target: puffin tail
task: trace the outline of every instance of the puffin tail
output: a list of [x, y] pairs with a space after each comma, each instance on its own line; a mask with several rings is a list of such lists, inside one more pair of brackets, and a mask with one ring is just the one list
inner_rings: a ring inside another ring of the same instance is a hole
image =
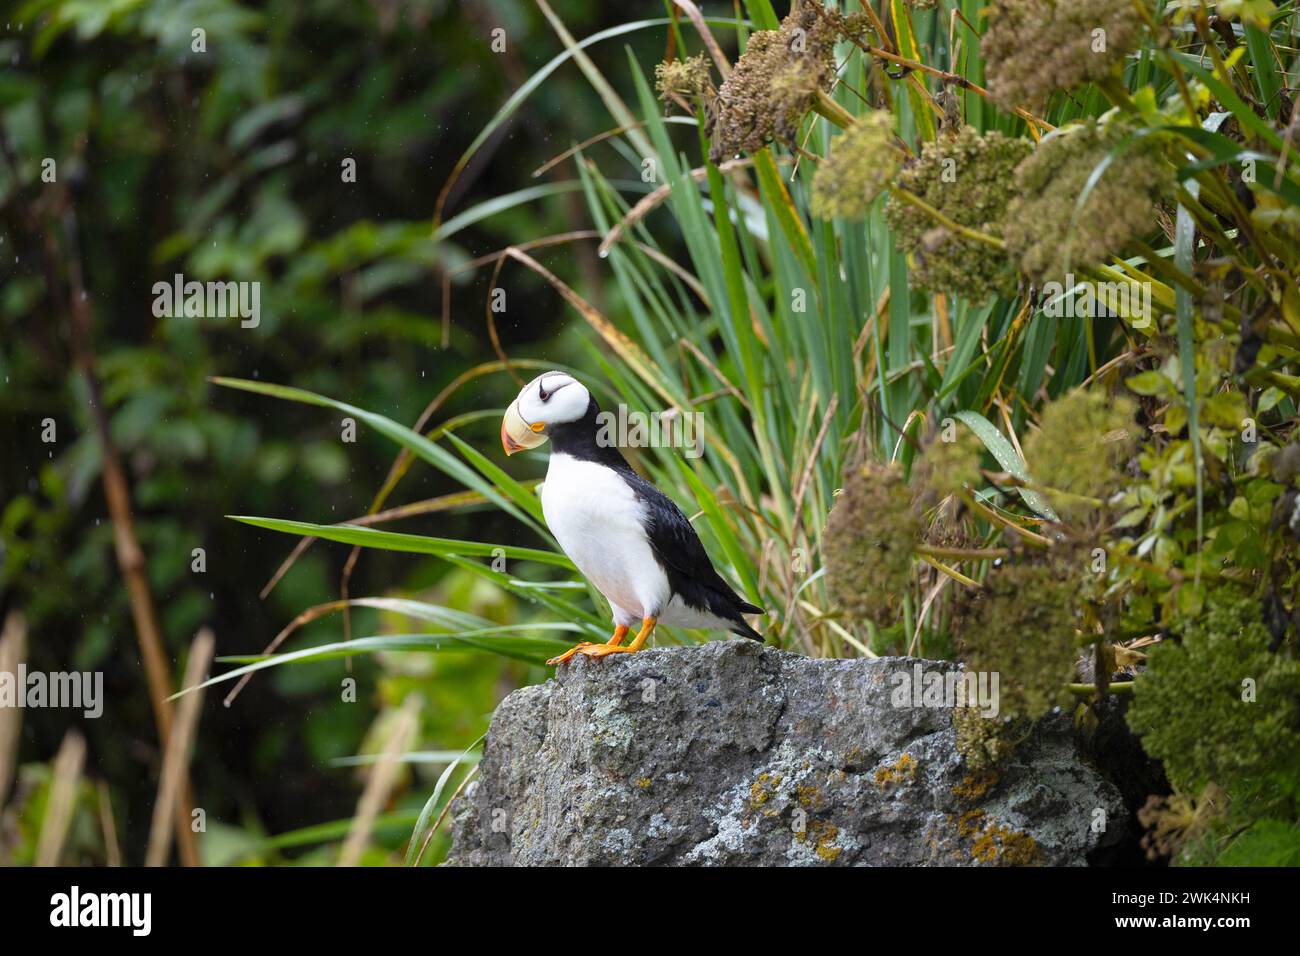
[[743, 637], [761, 642], [764, 640], [763, 636], [740, 618], [739, 614], [764, 614], [764, 609], [740, 600], [737, 604], [738, 614], [731, 628], [731, 632]]

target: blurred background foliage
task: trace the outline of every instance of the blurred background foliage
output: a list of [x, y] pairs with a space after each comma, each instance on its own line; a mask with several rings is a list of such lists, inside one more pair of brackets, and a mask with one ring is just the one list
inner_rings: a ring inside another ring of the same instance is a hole
[[[113, 2], [39, 1], [11, 7], [0, 35], [0, 325], [0, 604], [26, 613], [31, 669], [104, 671], [107, 704], [103, 718], [84, 722], [87, 778], [105, 781], [125, 861], [141, 862], [160, 757], [131, 617], [100, 484], [101, 459], [84, 382], [74, 367], [68, 317], [56, 310], [45, 246], [52, 233], [50, 192], [65, 187], [75, 208], [99, 376], [114, 443], [128, 471], [138, 532], [175, 676], [197, 627], [213, 626], [219, 654], [255, 653], [301, 610], [336, 596], [346, 548], [320, 546], [307, 552], [264, 601], [257, 597], [293, 542], [224, 520], [230, 512], [342, 520], [365, 512], [393, 454], [387, 441], [363, 427], [354, 446], [341, 442], [341, 417], [213, 388], [207, 377], [221, 374], [297, 384], [412, 423], [432, 397], [463, 370], [491, 357], [482, 311], [487, 273], [458, 273], [446, 345], [441, 322], [442, 278], [476, 254], [587, 224], [582, 203], [558, 174], [532, 179], [532, 170], [582, 137], [599, 100], [575, 69], [561, 70], [482, 146], [448, 198], [449, 217], [519, 188], [541, 187], [525, 201], [481, 215], [441, 241], [429, 238], [435, 200], [456, 159], [513, 90], [560, 49], [534, 4], [438, 0]], [[498, 699], [526, 678], [521, 662], [449, 656], [356, 659], [357, 703], [340, 706], [341, 665], [281, 670], [254, 683], [228, 710], [207, 698], [192, 781], [208, 822], [202, 851], [209, 862], [281, 860], [268, 836], [352, 816], [360, 789], [358, 770], [329, 763], [374, 745], [377, 717], [412, 693], [422, 697], [420, 742], [428, 749], [462, 748], [481, 734]], [[430, 557], [379, 554], [358, 563], [353, 594], [423, 593], [500, 622], [516, 614], [510, 599]], [[21, 764], [0, 842], [0, 861], [30, 861], [47, 771], [70, 720], [64, 711], [31, 709], [22, 715]], [[174, 276], [261, 282], [261, 325], [242, 329], [237, 319], [154, 318], [151, 287]], [[497, 326], [510, 348], [558, 363], [573, 355], [560, 298], [522, 269], [510, 282], [516, 309]], [[506, 518], [473, 509], [412, 519], [406, 529], [492, 540]], [[400, 785], [392, 808], [408, 818], [380, 833], [382, 845], [400, 849], [438, 774], [437, 766], [413, 765], [420, 786]], [[497, 375], [459, 390], [444, 409], [452, 415], [505, 404], [515, 386]], [[569, 28], [586, 35], [626, 16], [612, 4], [567, 0], [557, 5]], [[547, 266], [580, 288], [594, 274], [594, 246], [547, 250]], [[105, 860], [96, 806], [87, 800], [69, 859]], [[392, 503], [430, 498], [455, 489], [446, 477], [417, 467]], [[623, 42], [661, 58], [662, 30], [590, 50], [597, 62], [624, 63]], [[353, 633], [380, 633], [382, 611], [356, 611]], [[57, 186], [41, 181], [44, 158], [56, 160]], [[206, 551], [206, 571], [192, 572], [193, 548]], [[343, 160], [356, 160], [356, 182], [343, 182]], [[337, 637], [332, 618], [306, 629]], [[56, 442], [42, 442], [43, 420], [56, 424]], [[193, 52], [194, 28], [204, 29], [206, 52]], [[490, 49], [496, 28], [505, 29], [505, 52]], [[495, 422], [480, 437], [495, 445]]]

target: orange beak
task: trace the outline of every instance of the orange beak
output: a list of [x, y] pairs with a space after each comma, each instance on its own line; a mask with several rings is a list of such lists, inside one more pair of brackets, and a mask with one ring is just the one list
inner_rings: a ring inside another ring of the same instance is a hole
[[503, 449], [508, 456], [520, 451], [537, 447], [546, 441], [542, 424], [529, 425], [519, 413], [516, 400], [507, 409], [502, 422], [501, 436]]
[[503, 419], [501, 431], [501, 435], [502, 445], [506, 455], [509, 456], [519, 451], [523, 450], [524, 446], [515, 441], [508, 432], [506, 423]]

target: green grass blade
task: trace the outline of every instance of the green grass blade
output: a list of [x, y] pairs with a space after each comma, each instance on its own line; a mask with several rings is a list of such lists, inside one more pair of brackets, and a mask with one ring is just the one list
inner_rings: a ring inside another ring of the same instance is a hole
[[230, 519], [264, 529], [382, 550], [439, 556], [460, 555], [487, 557], [502, 556], [517, 560], [534, 561], [573, 570], [573, 564], [563, 554], [540, 549], [452, 539], [447, 539], [393, 532], [353, 525], [325, 525], [295, 520], [229, 515]]

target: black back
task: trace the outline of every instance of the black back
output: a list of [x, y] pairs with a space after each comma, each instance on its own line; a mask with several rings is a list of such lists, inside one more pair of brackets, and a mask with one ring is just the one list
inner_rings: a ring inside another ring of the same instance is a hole
[[734, 632], [757, 640], [763, 640], [741, 617], [741, 613], [758, 614], [764, 610], [743, 600], [716, 571], [690, 521], [670, 498], [633, 470], [617, 447], [598, 443], [600, 408], [593, 397], [581, 419], [551, 427], [550, 437], [554, 452], [567, 454], [577, 459], [594, 462], [616, 470], [646, 508], [646, 533], [653, 552], [666, 574], [672, 591], [691, 607], [706, 610], [732, 623]]

